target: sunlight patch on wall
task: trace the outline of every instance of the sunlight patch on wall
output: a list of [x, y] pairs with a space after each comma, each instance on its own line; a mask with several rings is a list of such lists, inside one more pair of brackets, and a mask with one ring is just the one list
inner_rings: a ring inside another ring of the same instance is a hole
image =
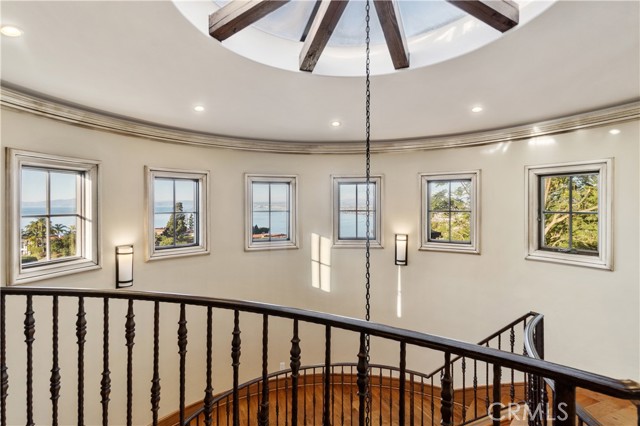
[[321, 236], [315, 233], [311, 233], [311, 279], [312, 287], [317, 288], [326, 292], [331, 292], [331, 243], [330, 239]]

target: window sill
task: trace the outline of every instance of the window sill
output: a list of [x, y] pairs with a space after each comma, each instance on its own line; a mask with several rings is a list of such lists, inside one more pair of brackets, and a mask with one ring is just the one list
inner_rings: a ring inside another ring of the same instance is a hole
[[613, 266], [611, 262], [607, 262], [601, 255], [600, 257], [574, 254], [570, 254], [538, 250], [529, 253], [524, 259], [529, 260], [547, 262], [599, 269], [613, 271]]
[[28, 283], [61, 276], [69, 275], [82, 272], [101, 269], [100, 265], [91, 260], [83, 259], [53, 265], [41, 265], [43, 266], [29, 268], [20, 272], [10, 280], [9, 285], [16, 285]]
[[475, 254], [480, 255], [480, 248], [472, 245], [468, 245], [445, 243], [423, 243], [419, 250], [422, 251], [432, 251], [447, 252], [456, 253]]
[[286, 242], [276, 242], [254, 243], [249, 244], [245, 247], [245, 251], [263, 251], [276, 250], [297, 249], [299, 248], [296, 242], [288, 241]]
[[210, 253], [210, 250], [201, 246], [197, 246], [195, 247], [189, 247], [154, 251], [148, 255], [147, 261], [163, 260], [164, 259], [178, 258], [190, 256], [207, 255]]
[[[365, 240], [339, 240], [333, 242], [333, 248], [352, 248], [363, 249], [367, 246]], [[370, 240], [370, 249], [382, 249], [383, 247], [380, 241]]]

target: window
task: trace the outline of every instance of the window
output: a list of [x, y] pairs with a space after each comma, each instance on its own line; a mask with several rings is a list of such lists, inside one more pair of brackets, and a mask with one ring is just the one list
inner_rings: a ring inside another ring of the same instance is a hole
[[[336, 247], [363, 247], [366, 243], [367, 189], [366, 178], [361, 176], [333, 176], [333, 202], [334, 206], [333, 221], [333, 242]], [[370, 223], [369, 238], [371, 247], [382, 247], [381, 212], [381, 176], [371, 176], [370, 181], [370, 190], [369, 217]]]
[[422, 219], [421, 230], [422, 236], [421, 249], [442, 251], [463, 252], [479, 254], [479, 189], [480, 171], [465, 172], [430, 174], [421, 174], [422, 198]]
[[205, 254], [209, 253], [207, 228], [208, 220], [207, 207], [208, 181], [209, 173], [205, 171], [191, 171], [151, 168], [147, 167], [148, 227], [148, 260], [181, 256]]
[[253, 250], [287, 248], [297, 248], [296, 212], [297, 184], [297, 176], [290, 176], [246, 175], [247, 193], [246, 231], [246, 250]]
[[16, 284], [99, 268], [98, 213], [98, 162], [8, 149], [7, 153], [9, 160], [8, 178], [9, 184], [9, 228], [10, 252], [8, 258], [9, 284]]
[[611, 204], [611, 160], [559, 165], [527, 167], [528, 214], [527, 225], [527, 259], [572, 264], [612, 270], [611, 243], [611, 222], [610, 218]]

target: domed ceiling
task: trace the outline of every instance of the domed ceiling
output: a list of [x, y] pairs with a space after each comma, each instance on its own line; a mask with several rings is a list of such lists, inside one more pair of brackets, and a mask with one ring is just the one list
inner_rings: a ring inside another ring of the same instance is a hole
[[[284, 60], [279, 45], [298, 42], [266, 34], [277, 27], [245, 29], [254, 35], [252, 49], [268, 60], [259, 62], [260, 57], [247, 58], [233, 51], [242, 41], [239, 33], [221, 43], [207, 35], [208, 14], [223, 4], [210, 2], [122, 1], [61, 2], [2, 1], [1, 25], [15, 25], [24, 31], [22, 37], [1, 37], [1, 76], [4, 85], [84, 107], [164, 126], [235, 138], [301, 142], [333, 142], [362, 140], [364, 131], [364, 79], [359, 71], [350, 71], [360, 60], [364, 69], [362, 46], [346, 47], [339, 37], [331, 42], [313, 74], [297, 71], [297, 56]], [[373, 47], [372, 108], [372, 140], [397, 140], [474, 132], [540, 121], [634, 101], [640, 97], [640, 3], [635, 1], [560, 1], [553, 3], [538, 1], [522, 3], [520, 25], [504, 34], [477, 24], [469, 16], [443, 13], [445, 19], [429, 28], [415, 30], [408, 38], [412, 62], [410, 68], [393, 72], [386, 48]], [[485, 35], [473, 39], [461, 49], [462, 36], [478, 26]], [[189, 13], [205, 6], [201, 24]], [[305, 9], [294, 0], [292, 8]], [[482, 105], [481, 113], [471, 110]], [[284, 61], [284, 66], [268, 62]]]

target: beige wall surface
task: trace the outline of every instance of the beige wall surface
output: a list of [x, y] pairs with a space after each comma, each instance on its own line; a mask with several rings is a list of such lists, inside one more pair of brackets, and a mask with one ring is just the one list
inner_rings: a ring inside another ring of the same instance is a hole
[[[639, 123], [629, 122], [615, 125], [622, 133], [613, 136], [603, 127], [529, 140], [475, 147], [373, 155], [372, 173], [384, 175], [382, 208], [384, 248], [372, 250], [372, 321], [468, 341], [477, 341], [530, 309], [545, 314], [546, 359], [617, 378], [640, 379], [639, 206]], [[114, 246], [134, 243], [134, 290], [184, 293], [222, 298], [247, 299], [363, 318], [364, 300], [364, 250], [338, 247], [331, 250], [331, 287], [329, 293], [311, 286], [311, 233], [332, 238], [331, 174], [359, 174], [365, 169], [363, 155], [293, 155], [247, 152], [162, 143], [78, 127], [24, 113], [2, 110], [2, 165], [6, 159], [6, 147], [101, 161], [101, 193], [102, 269], [31, 284], [45, 286], [114, 289], [115, 263]], [[614, 158], [614, 271], [609, 271], [525, 260], [525, 166]], [[144, 262], [144, 166], [210, 170], [211, 251], [209, 255]], [[420, 190], [418, 173], [481, 170], [481, 255], [418, 251], [420, 235]], [[244, 177], [246, 173], [298, 174], [299, 250], [244, 251]], [[8, 297], [7, 311], [10, 425], [24, 423], [24, 300]], [[151, 305], [136, 304], [137, 333], [134, 362], [136, 366], [134, 424], [148, 424], [151, 371]], [[48, 402], [50, 359], [50, 302], [37, 299], [36, 304], [36, 423], [46, 423], [51, 410]], [[86, 393], [88, 424], [99, 423], [102, 328], [102, 301], [87, 301], [89, 327]], [[162, 414], [177, 410], [177, 307], [162, 308]], [[64, 299], [60, 326], [68, 330], [61, 338], [63, 381], [63, 425], [75, 417], [76, 368], [75, 303]], [[112, 410], [110, 424], [124, 424], [124, 304], [113, 303], [111, 311]], [[190, 307], [187, 402], [203, 397], [204, 311]], [[230, 344], [232, 325], [229, 313], [215, 312], [215, 392], [226, 390], [230, 383]], [[259, 375], [260, 318], [246, 314], [242, 317], [243, 339], [241, 381]], [[272, 371], [288, 358], [291, 321], [272, 320], [270, 364]], [[323, 353], [322, 328], [302, 326], [302, 363], [322, 362]], [[401, 269], [402, 317], [397, 317], [398, 269], [394, 264], [393, 234], [409, 233], [409, 265]], [[357, 339], [353, 334], [334, 332], [333, 361], [356, 361]], [[409, 367], [429, 370], [442, 364], [442, 354], [409, 350]], [[398, 346], [374, 341], [372, 362], [398, 363]], [[5, 181], [2, 174], [1, 221], [6, 223]], [[1, 266], [5, 285], [6, 248], [3, 244]], [[0, 240], [6, 241], [7, 231], [2, 226]]]

